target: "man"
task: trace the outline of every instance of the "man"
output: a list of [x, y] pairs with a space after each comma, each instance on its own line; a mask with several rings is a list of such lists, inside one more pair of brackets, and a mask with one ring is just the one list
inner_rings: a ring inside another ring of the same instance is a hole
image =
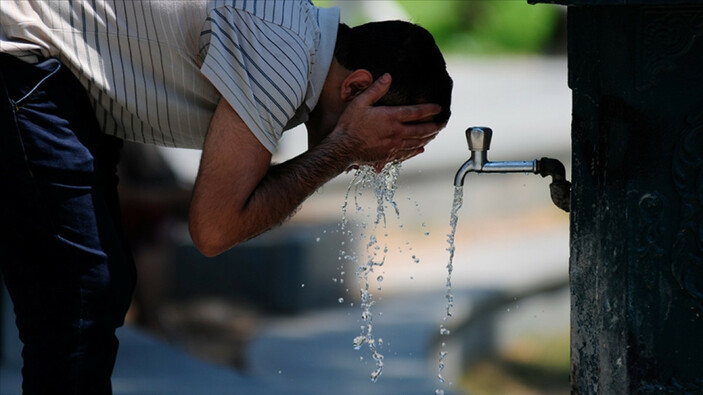
[[[340, 24], [337, 9], [318, 9], [307, 1], [153, 1], [131, 2], [88, 0], [34, 2], [0, 1], [0, 184], [0, 242], [8, 253], [0, 264], [15, 307], [23, 350], [24, 393], [108, 393], [118, 343], [113, 332], [123, 321], [135, 280], [132, 258], [121, 230], [115, 171], [122, 140], [202, 149], [202, 158], [191, 201], [190, 228], [194, 242], [204, 255], [213, 256], [284, 221], [313, 191], [351, 166], [401, 161], [418, 154], [434, 138], [449, 116], [451, 84], [443, 59], [429, 33], [415, 26], [397, 21], [350, 29]], [[305, 121], [310, 149], [285, 163], [271, 165], [271, 154], [284, 130]]]

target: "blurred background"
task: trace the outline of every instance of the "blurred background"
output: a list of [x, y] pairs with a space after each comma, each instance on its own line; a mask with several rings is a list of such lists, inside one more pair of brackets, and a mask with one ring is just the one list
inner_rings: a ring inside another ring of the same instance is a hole
[[[126, 145], [121, 168], [121, 194], [124, 216], [138, 264], [139, 282], [127, 326], [213, 366], [225, 367], [239, 378], [260, 384], [252, 393], [412, 394], [416, 393], [499, 394], [569, 394], [569, 312], [568, 279], [569, 216], [550, 203], [548, 180], [534, 175], [470, 174], [466, 179], [456, 233], [452, 279], [453, 317], [446, 317], [448, 244], [455, 172], [470, 156], [463, 132], [470, 126], [490, 126], [494, 131], [490, 160], [530, 160], [547, 156], [563, 161], [570, 179], [570, 138], [571, 98], [567, 83], [565, 7], [528, 5], [525, 0], [371, 0], [315, 0], [317, 6], [341, 8], [342, 21], [352, 26], [374, 20], [401, 19], [418, 23], [431, 31], [445, 55], [454, 84], [452, 119], [423, 154], [404, 163], [394, 184], [398, 214], [385, 202], [386, 221], [375, 225], [378, 206], [373, 186], [351, 186], [355, 174], [341, 175], [314, 194], [285, 225], [213, 259], [203, 258], [192, 245], [187, 232], [187, 206], [200, 155], [198, 151]], [[367, 282], [356, 274], [374, 252], [385, 262], [366, 277], [374, 303], [371, 309], [376, 350], [383, 355], [383, 374], [375, 384], [368, 377], [378, 366], [368, 346], [355, 351], [351, 342], [364, 331], [360, 295]], [[161, 393], [153, 383], [139, 388], [139, 373], [130, 369], [129, 343], [124, 341], [115, 374], [115, 393]], [[7, 386], [8, 372], [21, 366], [7, 296], [3, 297], [2, 376]], [[305, 129], [287, 131], [274, 160], [281, 162], [306, 150]], [[175, 383], [194, 372], [170, 372]], [[204, 393], [237, 393], [237, 387], [227, 391], [209, 390]], [[210, 383], [200, 378], [193, 379], [205, 389]], [[444, 352], [444, 368], [439, 372], [439, 355]], [[452, 333], [440, 335], [440, 327]]]

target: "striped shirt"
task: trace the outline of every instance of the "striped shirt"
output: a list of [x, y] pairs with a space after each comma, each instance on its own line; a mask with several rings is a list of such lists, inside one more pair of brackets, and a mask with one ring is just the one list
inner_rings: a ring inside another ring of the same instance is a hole
[[338, 8], [322, 9], [313, 6], [310, 0], [152, 0], [132, 1], [110, 0], [0, 0], [0, 52], [9, 53], [31, 63], [49, 57], [57, 57], [72, 70], [89, 93], [98, 121], [104, 132], [127, 140], [173, 147], [201, 148], [214, 110], [220, 98], [226, 99], [261, 143], [273, 153], [283, 131], [305, 121], [317, 102], [332, 59], [339, 17]]

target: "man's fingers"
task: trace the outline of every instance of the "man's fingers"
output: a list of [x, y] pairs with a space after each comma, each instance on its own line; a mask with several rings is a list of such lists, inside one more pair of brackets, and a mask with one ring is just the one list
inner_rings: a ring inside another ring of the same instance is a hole
[[398, 150], [396, 154], [399, 152], [404, 152], [406, 153], [410, 151], [424, 150], [424, 147], [433, 139], [431, 138], [427, 139], [419, 140], [407, 140]]
[[403, 161], [407, 160], [411, 158], [424, 152], [424, 148], [419, 148], [416, 150], [412, 151], [405, 156], [402, 160]]
[[420, 146], [420, 148], [411, 149], [398, 151], [395, 154], [391, 159], [391, 160], [401, 162], [403, 162], [424, 152], [424, 148]]
[[371, 106], [383, 97], [388, 91], [390, 87], [392, 79], [389, 73], [385, 73], [375, 81], [354, 100], [358, 101], [362, 105]]
[[386, 73], [381, 76], [351, 102], [340, 118], [340, 122], [344, 127], [339, 130], [346, 130], [354, 139], [356, 146], [355, 162], [382, 165], [391, 160], [404, 160], [422, 152], [424, 145], [436, 137], [437, 133], [444, 127], [444, 123], [431, 122], [433, 118], [442, 111], [442, 107], [436, 104], [425, 104], [402, 106], [374, 106], [388, 92], [391, 84], [391, 76]]
[[[368, 164], [373, 167], [376, 173], [380, 173], [383, 169], [387, 163], [396, 161], [399, 162], [403, 162], [424, 152], [424, 147], [420, 147], [418, 148], [406, 149], [398, 150], [388, 158], [382, 161], [372, 163]], [[354, 169], [358, 169], [358, 166], [353, 166]], [[348, 172], [351, 168], [347, 170]]]
[[434, 138], [440, 131], [443, 124], [428, 122], [427, 123], [415, 124], [405, 124], [401, 126], [401, 128], [397, 129], [398, 132], [397, 137], [401, 138], [404, 140], [429, 140]]
[[[403, 106], [391, 106], [385, 107], [389, 118], [393, 118], [402, 123], [424, 123], [432, 120], [433, 117], [441, 112], [442, 108], [440, 105], [432, 103]], [[359, 106], [372, 106], [388, 92], [391, 86], [392, 78], [390, 74], [385, 73], [377, 79], [354, 100]]]
[[409, 106], [388, 107], [389, 111], [393, 111], [397, 120], [403, 123], [424, 122], [431, 119], [442, 111], [442, 107], [436, 104], [427, 103], [425, 104], [421, 104]]

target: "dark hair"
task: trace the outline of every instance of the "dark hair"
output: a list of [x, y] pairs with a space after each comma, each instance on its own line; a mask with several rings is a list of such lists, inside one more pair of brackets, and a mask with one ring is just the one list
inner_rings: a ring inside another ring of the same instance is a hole
[[446, 122], [450, 117], [451, 95], [453, 83], [446, 69], [445, 61], [431, 34], [420, 26], [405, 21], [385, 21], [368, 23], [351, 28], [342, 22], [339, 26], [334, 56], [342, 66], [349, 70], [366, 69], [373, 75], [374, 81], [386, 72], [391, 74], [393, 81], [389, 91], [376, 105], [409, 105], [423, 103], [435, 103], [442, 106], [442, 112], [434, 117], [435, 122]]

